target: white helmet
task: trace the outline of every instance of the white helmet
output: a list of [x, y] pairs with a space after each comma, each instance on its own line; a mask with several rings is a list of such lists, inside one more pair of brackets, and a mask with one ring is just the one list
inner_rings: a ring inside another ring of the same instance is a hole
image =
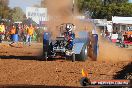
[[73, 29], [74, 28], [70, 25], [66, 25], [66, 30], [68, 31], [72, 31]]

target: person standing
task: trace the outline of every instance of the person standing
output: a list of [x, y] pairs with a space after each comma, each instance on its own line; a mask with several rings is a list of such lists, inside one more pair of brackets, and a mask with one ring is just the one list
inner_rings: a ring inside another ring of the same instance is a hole
[[9, 33], [10, 33], [10, 37], [12, 42], [10, 44], [11, 46], [14, 42], [15, 43], [13, 39], [13, 35], [16, 34], [16, 28], [13, 24], [12, 26]]
[[23, 28], [23, 45], [26, 44], [26, 37], [28, 28], [29, 28], [27, 24], [25, 24]]
[[34, 32], [34, 28], [32, 24], [31, 23], [28, 29], [27, 27], [27, 30], [26, 41], [26, 45], [28, 42], [30, 47], [31, 45], [31, 40]]
[[5, 33], [5, 26], [2, 22], [0, 25], [0, 43], [2, 43], [3, 37]]

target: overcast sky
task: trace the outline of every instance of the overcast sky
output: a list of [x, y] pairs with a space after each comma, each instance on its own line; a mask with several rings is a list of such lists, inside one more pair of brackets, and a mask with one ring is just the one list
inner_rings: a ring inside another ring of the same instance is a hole
[[40, 5], [41, 1], [42, 0], [9, 0], [9, 7], [14, 8], [14, 7], [18, 7], [18, 6], [22, 8], [24, 11], [25, 13], [26, 7], [27, 7], [35, 5]]

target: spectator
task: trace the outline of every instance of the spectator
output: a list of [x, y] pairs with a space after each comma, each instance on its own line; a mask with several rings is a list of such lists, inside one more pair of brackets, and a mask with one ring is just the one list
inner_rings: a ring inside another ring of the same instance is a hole
[[19, 41], [23, 40], [21, 38], [21, 31], [22, 29], [21, 24], [16, 24], [16, 34], [18, 34], [19, 40]]
[[27, 27], [29, 26], [25, 24], [23, 27], [23, 32], [22, 30], [23, 38], [22, 36], [23, 42], [24, 45], [26, 41], [26, 39], [27, 31], [29, 27]]
[[13, 41], [13, 35], [16, 34], [16, 27], [13, 25], [10, 30], [10, 37], [12, 42], [9, 44], [11, 45], [16, 42]]
[[3, 39], [5, 32], [5, 26], [2, 22], [0, 25], [0, 43], [2, 43], [2, 41], [4, 38]]
[[26, 41], [26, 45], [28, 42], [30, 47], [31, 45], [31, 40], [34, 32], [34, 28], [32, 24], [31, 23], [29, 28], [27, 28]]

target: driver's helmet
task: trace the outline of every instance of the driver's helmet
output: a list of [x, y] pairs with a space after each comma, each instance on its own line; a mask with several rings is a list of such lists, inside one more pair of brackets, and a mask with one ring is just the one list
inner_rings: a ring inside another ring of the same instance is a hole
[[71, 25], [66, 25], [66, 30], [69, 32], [71, 32], [73, 29]]

